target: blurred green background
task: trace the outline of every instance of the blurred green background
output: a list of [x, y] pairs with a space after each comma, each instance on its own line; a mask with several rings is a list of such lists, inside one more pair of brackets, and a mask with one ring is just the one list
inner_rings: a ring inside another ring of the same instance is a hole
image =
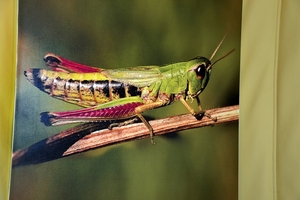
[[[204, 109], [238, 104], [239, 96], [239, 70], [241, 15], [242, 4], [240, 0], [213, 1], [209, 0], [171, 1], [164, 0], [128, 1], [75, 1], [46, 1], [28, 0], [19, 2], [19, 26], [16, 116], [14, 138], [14, 150], [25, 148], [68, 127], [46, 127], [39, 122], [39, 113], [45, 111], [54, 111], [75, 109], [79, 107], [52, 98], [32, 86], [24, 77], [23, 71], [29, 68], [46, 68], [42, 58], [46, 52], [52, 52], [77, 62], [104, 68], [115, 68], [145, 65], [160, 65], [187, 60], [199, 55], [209, 57], [230, 27], [230, 32], [215, 58], [220, 57], [234, 48], [235, 52], [214, 66], [209, 84], [200, 96]], [[21, 167], [12, 169], [11, 199], [165, 199], [237, 199], [238, 167], [238, 122], [212, 127], [190, 130], [156, 138], [157, 145], [151, 145], [149, 138], [92, 151], [42, 164]], [[146, 112], [146, 116], [159, 118], [188, 112], [178, 101], [170, 106]]]

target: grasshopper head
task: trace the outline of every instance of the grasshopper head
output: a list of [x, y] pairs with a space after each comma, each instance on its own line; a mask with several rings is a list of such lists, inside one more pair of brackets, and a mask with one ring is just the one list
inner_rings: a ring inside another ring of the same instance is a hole
[[200, 56], [193, 59], [187, 62], [187, 79], [188, 83], [187, 94], [187, 98], [194, 98], [196, 97], [204, 90], [208, 83], [213, 65], [217, 63], [219, 61], [226, 57], [234, 51], [234, 49], [212, 63], [211, 62], [224, 40], [228, 32], [227, 32], [219, 44], [216, 48], [213, 53], [209, 59]]
[[207, 85], [208, 84], [212, 68], [211, 69], [211, 64], [210, 60], [204, 57], [197, 57], [187, 62], [187, 73], [188, 89], [187, 93], [188, 97], [189, 97], [193, 98], [197, 96], [204, 90]]

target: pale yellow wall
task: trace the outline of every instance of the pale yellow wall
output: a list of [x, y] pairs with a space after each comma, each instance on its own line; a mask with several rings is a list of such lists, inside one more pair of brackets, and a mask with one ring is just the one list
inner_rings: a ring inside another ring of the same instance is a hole
[[0, 84], [1, 88], [0, 101], [0, 178], [0, 199], [8, 199], [9, 184], [10, 176], [10, 168], [11, 146], [12, 129], [13, 119], [14, 91], [15, 72], [16, 54], [16, 32], [17, 12], [16, 1], [10, 0], [1, 0], [0, 3]]
[[243, 18], [241, 64], [241, 82], [240, 93], [241, 97], [240, 106], [240, 128], [239, 161], [239, 198], [244, 200], [247, 199], [284, 199], [300, 199], [300, 159], [299, 155], [300, 145], [300, 128], [299, 124], [300, 118], [299, 110], [300, 94], [299, 90], [300, 86], [299, 78], [300, 74], [300, 41], [299, 37], [300, 33], [300, 28], [298, 20], [300, 19], [300, 1], [296, 0], [284, 1], [277, 0], [255, 1], [245, 0], [243, 3]]

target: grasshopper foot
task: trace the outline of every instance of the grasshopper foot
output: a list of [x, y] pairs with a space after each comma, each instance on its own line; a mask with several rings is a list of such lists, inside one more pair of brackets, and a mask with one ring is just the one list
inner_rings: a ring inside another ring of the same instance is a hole
[[154, 146], [156, 143], [154, 141], [154, 136], [150, 135], [151, 142]]
[[204, 111], [200, 111], [194, 115], [197, 120], [200, 120], [205, 116], [209, 118], [215, 122], [217, 121], [217, 118], [215, 117], [213, 117], [209, 114]]
[[205, 115], [205, 111], [200, 111], [194, 114], [194, 115], [197, 120], [201, 120], [204, 116]]
[[216, 117], [212, 117], [211, 115], [205, 112], [204, 115], [209, 118], [215, 122], [217, 122], [217, 118]]

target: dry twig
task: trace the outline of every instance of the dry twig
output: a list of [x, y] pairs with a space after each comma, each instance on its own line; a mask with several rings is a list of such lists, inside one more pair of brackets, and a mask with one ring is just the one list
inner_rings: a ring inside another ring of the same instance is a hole
[[[13, 167], [24, 165], [41, 163], [90, 150], [112, 145], [123, 142], [149, 137], [149, 131], [143, 123], [137, 123], [130, 125], [121, 127], [113, 128], [113, 130], [107, 130], [107, 124], [99, 123], [84, 123], [86, 124], [79, 125], [50, 137], [34, 144], [27, 148], [14, 152], [12, 161]], [[236, 106], [232, 106], [208, 110], [206, 112], [212, 116], [217, 118], [216, 122], [206, 117], [200, 120], [197, 120], [190, 114], [179, 115], [157, 120], [149, 121], [154, 130], [155, 136], [177, 131], [225, 123], [237, 121], [239, 118], [239, 107], [237, 104]]]

